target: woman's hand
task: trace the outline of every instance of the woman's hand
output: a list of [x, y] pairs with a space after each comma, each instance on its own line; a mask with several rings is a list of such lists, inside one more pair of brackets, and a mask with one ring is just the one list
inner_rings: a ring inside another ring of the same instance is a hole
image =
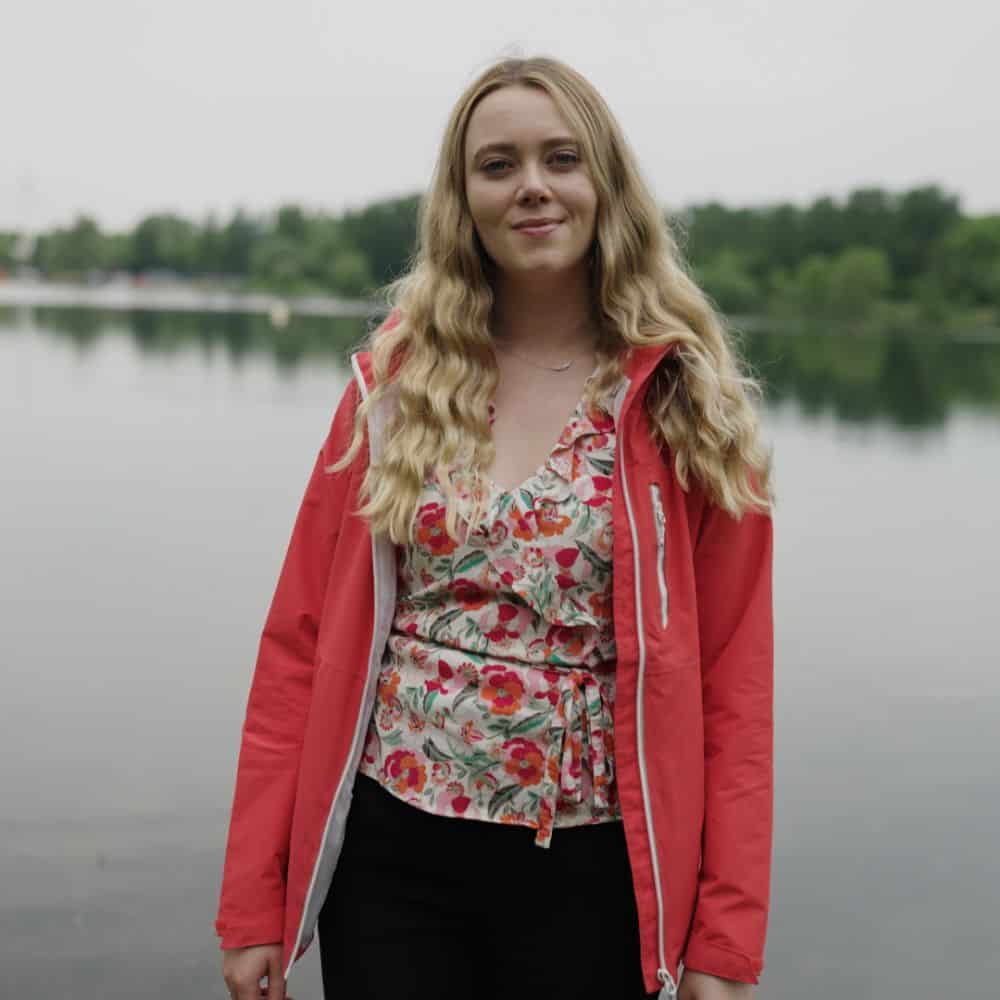
[[678, 989], [677, 1000], [751, 1000], [754, 988], [751, 984], [723, 978], [685, 968]]
[[[282, 947], [280, 943], [275, 943], [241, 948], [225, 949], [223, 953], [223, 977], [232, 1000], [293, 1000], [285, 995], [285, 983], [281, 967]], [[262, 986], [260, 980], [266, 975], [268, 979], [267, 987]]]

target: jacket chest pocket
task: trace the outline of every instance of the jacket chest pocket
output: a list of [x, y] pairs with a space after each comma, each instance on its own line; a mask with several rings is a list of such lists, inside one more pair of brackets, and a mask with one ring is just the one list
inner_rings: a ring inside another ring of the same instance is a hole
[[654, 481], [649, 486], [651, 506], [656, 543], [656, 577], [660, 628], [667, 628], [669, 613], [669, 595], [666, 565], [667, 556], [666, 519], [660, 485]]

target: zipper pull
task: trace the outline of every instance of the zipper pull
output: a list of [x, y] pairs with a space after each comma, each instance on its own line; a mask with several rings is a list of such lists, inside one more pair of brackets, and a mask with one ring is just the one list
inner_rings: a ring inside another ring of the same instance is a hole
[[667, 969], [661, 968], [657, 970], [657, 976], [663, 985], [660, 990], [657, 1000], [674, 1000], [677, 994], [677, 985]]

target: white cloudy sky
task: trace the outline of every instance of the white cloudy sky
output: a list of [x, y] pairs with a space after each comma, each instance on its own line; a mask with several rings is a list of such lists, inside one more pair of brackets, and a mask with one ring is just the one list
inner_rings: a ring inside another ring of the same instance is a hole
[[496, 56], [544, 53], [567, 60], [595, 82], [621, 120], [659, 200], [670, 207], [715, 197], [734, 205], [842, 194], [859, 185], [877, 184], [896, 190], [933, 181], [960, 195], [967, 212], [1000, 211], [1000, 5], [983, 0], [924, 5], [908, 0], [730, 0], [688, 2], [632, 0], [423, 0], [419, 3], [213, 0], [31, 0], [0, 0], [3, 101], [0, 122], [0, 228], [61, 224], [86, 211], [109, 227], [127, 226], [151, 210], [227, 214], [239, 204], [257, 212], [289, 200], [334, 211], [425, 186], [449, 108], [463, 87]]

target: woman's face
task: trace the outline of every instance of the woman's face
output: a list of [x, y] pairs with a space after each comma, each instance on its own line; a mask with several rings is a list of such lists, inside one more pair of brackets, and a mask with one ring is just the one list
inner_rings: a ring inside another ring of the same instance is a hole
[[531, 272], [563, 272], [586, 266], [586, 258], [595, 236], [597, 197], [580, 145], [550, 96], [539, 88], [512, 84], [490, 93], [477, 104], [467, 127], [465, 155], [466, 192], [472, 219], [485, 250], [502, 272], [512, 274]]

